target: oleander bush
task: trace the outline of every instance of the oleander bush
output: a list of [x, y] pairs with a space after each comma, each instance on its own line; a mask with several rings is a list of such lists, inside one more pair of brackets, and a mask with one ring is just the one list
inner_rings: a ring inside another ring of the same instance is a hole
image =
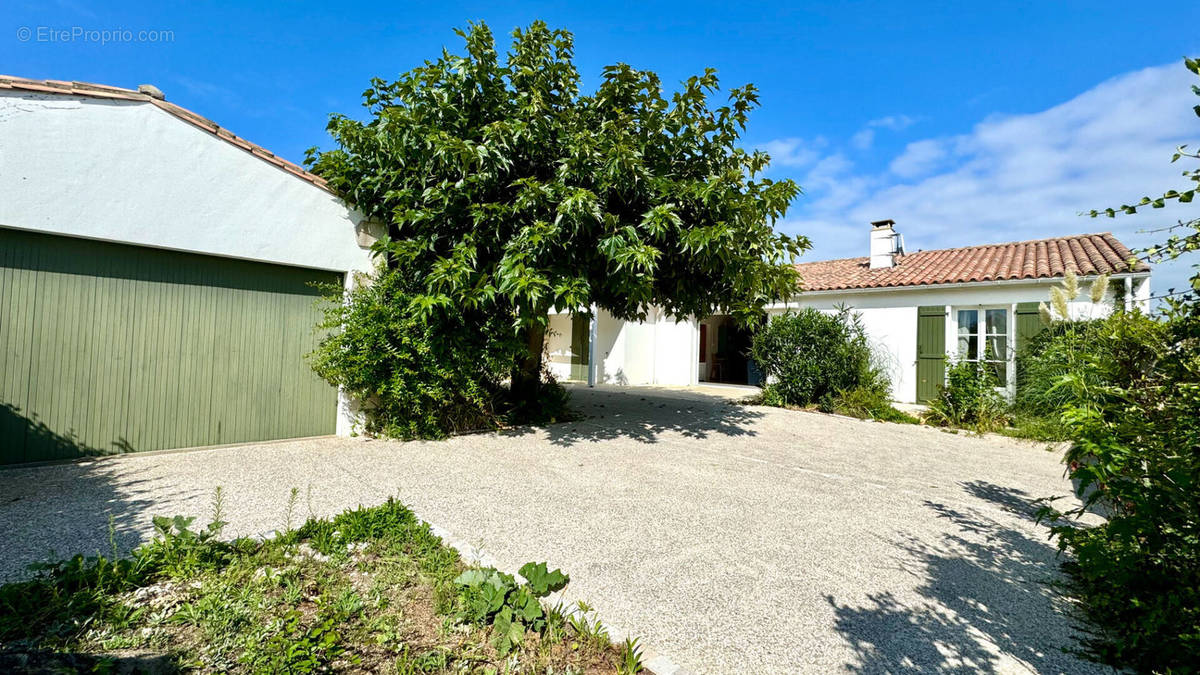
[[907, 422], [914, 419], [892, 407], [889, 379], [874, 354], [858, 314], [844, 307], [832, 315], [809, 307], [775, 317], [757, 331], [753, 337], [750, 354], [763, 373], [762, 403], [776, 406], [815, 406], [822, 411], [843, 413], [862, 418]]
[[827, 314], [811, 308], [805, 308], [772, 319], [754, 335], [750, 354], [764, 374], [764, 399], [778, 403], [804, 406], [832, 399], [837, 392], [854, 388], [871, 371], [870, 351], [863, 331], [850, 312], [844, 311], [834, 314]]

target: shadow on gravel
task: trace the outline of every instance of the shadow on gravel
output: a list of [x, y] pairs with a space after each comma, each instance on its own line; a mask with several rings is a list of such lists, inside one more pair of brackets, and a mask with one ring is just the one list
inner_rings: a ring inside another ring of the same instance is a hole
[[[26, 568], [32, 563], [68, 558], [77, 555], [113, 554], [125, 555], [142, 542], [142, 531], [136, 526], [150, 502], [140, 497], [151, 488], [126, 465], [101, 459], [87, 459], [78, 461], [36, 466], [0, 466], [0, 582], [28, 578], [32, 573]], [[4, 403], [2, 418], [12, 439], [18, 428], [27, 445], [38, 449], [40, 456], [77, 457], [112, 453], [81, 445], [73, 436], [56, 433], [40, 422], [26, 418], [13, 406]], [[164, 496], [161, 487], [155, 487], [156, 496]]]
[[[938, 517], [952, 522], [956, 529], [935, 542], [908, 536], [892, 543], [899, 549], [898, 565], [924, 582], [917, 588], [921, 600], [902, 599], [887, 593], [870, 596], [866, 606], [841, 605], [831, 596], [825, 596], [836, 614], [836, 629], [856, 651], [857, 661], [846, 665], [848, 671], [868, 673], [907, 671], [996, 673], [1001, 669], [1000, 653], [1021, 662], [1034, 672], [1105, 672], [1064, 652], [1075, 645], [1067, 607], [1048, 585], [1058, 577], [1057, 549], [1044, 537], [1044, 528], [1033, 537], [972, 508], [962, 510], [929, 500], [924, 504]], [[978, 481], [960, 485], [966, 495], [990, 510], [997, 506], [1033, 523], [1036, 508], [1033, 498], [1025, 492]]]
[[0, 557], [0, 582], [26, 578], [32, 574], [26, 568], [30, 563], [68, 558], [76, 554], [110, 556], [115, 548], [118, 554], [124, 556], [142, 542], [143, 533], [137, 524], [151, 503], [140, 496], [150, 490], [145, 480], [135, 477], [119, 462], [100, 460], [84, 461], [35, 467], [16, 467], [0, 469], [0, 531], [4, 532], [3, 553]]
[[[571, 447], [577, 443], [618, 439], [628, 439], [646, 443], [656, 443], [663, 434], [672, 433], [688, 438], [703, 439], [714, 435], [733, 436], [754, 436], [753, 423], [764, 416], [762, 412], [721, 398], [686, 392], [676, 394], [632, 388], [626, 390], [572, 388], [571, 408], [581, 419], [550, 425], [544, 428], [552, 444]], [[521, 435], [534, 432], [532, 427], [505, 432], [510, 435]]]
[[173, 658], [164, 654], [113, 654], [109, 655], [79, 654], [38, 650], [32, 651], [15, 650], [8, 652], [0, 651], [0, 672], [23, 673], [135, 673], [142, 675], [168, 675], [183, 671]]

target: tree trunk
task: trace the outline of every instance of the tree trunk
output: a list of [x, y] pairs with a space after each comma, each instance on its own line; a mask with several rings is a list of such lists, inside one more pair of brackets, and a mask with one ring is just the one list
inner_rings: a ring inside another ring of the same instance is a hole
[[525, 341], [526, 351], [522, 359], [512, 371], [511, 382], [511, 389], [514, 402], [518, 408], [527, 410], [536, 403], [540, 390], [541, 380], [542, 358], [546, 329], [545, 325], [539, 322], [533, 322], [521, 331]]

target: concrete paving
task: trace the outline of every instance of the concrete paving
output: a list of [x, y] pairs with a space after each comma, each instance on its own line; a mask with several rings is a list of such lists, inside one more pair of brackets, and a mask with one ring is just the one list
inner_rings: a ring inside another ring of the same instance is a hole
[[[525, 561], [544, 560], [572, 575], [565, 600], [586, 599], [617, 633], [640, 636], [648, 649], [691, 672], [1090, 672], [1093, 668], [1063, 653], [1073, 636], [1064, 609], [1044, 585], [1058, 574], [1054, 547], [1032, 516], [1034, 499], [1070, 493], [1058, 455], [1035, 445], [998, 438], [955, 435], [928, 428], [864, 422], [819, 414], [733, 405], [739, 390], [578, 389], [574, 401], [589, 419], [542, 429], [458, 437], [449, 441], [408, 443], [328, 438], [0, 471], [0, 575], [21, 576], [23, 566], [53, 550], [60, 554], [109, 550], [107, 525], [112, 515], [117, 546], [126, 549], [150, 535], [153, 514], [209, 516], [213, 489], [222, 485], [231, 534], [263, 534], [291, 523], [396, 496], [459, 543], [482, 551], [513, 571]], [[289, 516], [289, 492], [299, 488]]]

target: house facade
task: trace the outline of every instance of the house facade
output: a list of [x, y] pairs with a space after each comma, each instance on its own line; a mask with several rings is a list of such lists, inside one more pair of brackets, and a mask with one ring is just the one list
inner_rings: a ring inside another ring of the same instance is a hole
[[[351, 432], [357, 420], [354, 402], [313, 374], [305, 358], [318, 342], [318, 285], [348, 288], [358, 273], [370, 271], [375, 228], [327, 190], [322, 179], [170, 101], [153, 86], [132, 90], [98, 85], [0, 76], [0, 464], [66, 459], [88, 455], [229, 444]], [[918, 402], [936, 390], [945, 356], [961, 352], [971, 359], [1004, 352], [996, 367], [1012, 382], [1012, 353], [1037, 325], [1036, 305], [1070, 268], [1087, 284], [1099, 274], [1112, 273], [1107, 304], [1074, 303], [1076, 316], [1095, 315], [1116, 302], [1145, 307], [1149, 297], [1149, 269], [1128, 267], [1129, 251], [1108, 233], [908, 254], [890, 221], [872, 224], [868, 257], [798, 265], [804, 284], [796, 297], [767, 309], [774, 316], [805, 305], [831, 312], [844, 305], [859, 312], [892, 380], [895, 399]], [[746, 355], [750, 335], [727, 316], [678, 318], [651, 307], [644, 322], [623, 322], [601, 311], [549, 316], [547, 366], [559, 379], [625, 385], [755, 384], [760, 376]]]
[[[1149, 309], [1150, 270], [1143, 262], [1130, 266], [1132, 252], [1108, 232], [950, 249], [907, 252], [892, 220], [871, 223], [866, 257], [797, 264], [802, 290], [793, 299], [767, 307], [769, 317], [804, 307], [833, 312], [844, 306], [859, 314], [880, 363], [891, 379], [894, 400], [919, 403], [935, 396], [944, 378], [946, 358], [989, 361], [1010, 390], [1015, 384], [1015, 355], [1025, 339], [1042, 328], [1037, 304], [1048, 300], [1051, 287], [1061, 282], [1068, 268], [1078, 276], [1083, 293], [1068, 307], [1073, 318], [1099, 317], [1119, 306]], [[656, 326], [669, 321], [675, 329], [648, 331], [597, 312], [597, 326], [605, 326], [604, 335], [623, 336], [623, 341], [598, 340], [597, 369], [589, 371], [587, 321], [567, 315], [550, 319], [556, 335], [547, 343], [553, 371], [562, 378], [619, 384], [691, 385], [706, 383], [757, 384], [758, 372], [745, 356], [750, 336], [724, 315], [678, 322], [666, 317], [656, 317]], [[1089, 300], [1092, 282], [1102, 274], [1109, 279], [1101, 303]], [[651, 369], [652, 354], [665, 355], [672, 367]], [[687, 353], [690, 369], [676, 362]]]
[[319, 337], [313, 329], [320, 317], [315, 284], [347, 284], [355, 272], [371, 270], [370, 237], [359, 216], [326, 190], [322, 180], [202, 117], [169, 102], [153, 87], [130, 90], [89, 84], [0, 77], [0, 463], [66, 459], [83, 455], [212, 445], [350, 432], [351, 403], [313, 373], [304, 359]]

